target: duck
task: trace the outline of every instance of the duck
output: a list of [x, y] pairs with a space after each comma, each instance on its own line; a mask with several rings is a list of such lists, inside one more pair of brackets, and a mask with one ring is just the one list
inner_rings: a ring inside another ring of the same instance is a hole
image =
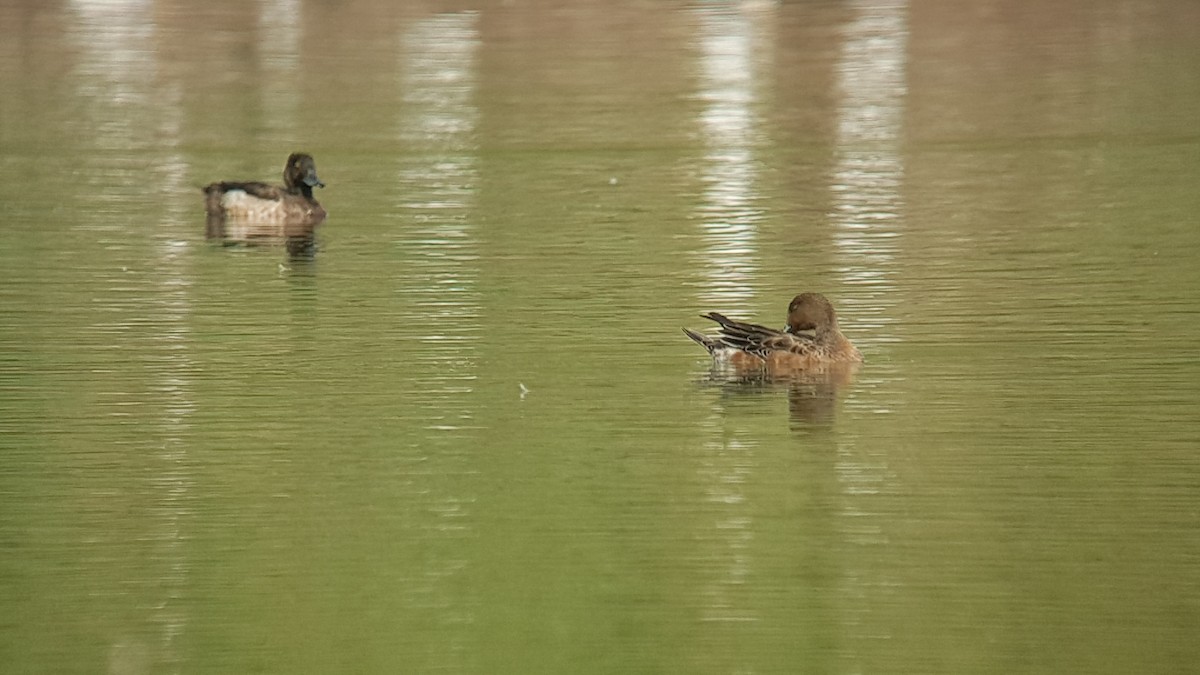
[[764, 371], [774, 374], [811, 371], [839, 364], [857, 364], [863, 361], [863, 355], [839, 329], [836, 312], [831, 302], [821, 293], [805, 292], [794, 296], [788, 307], [787, 322], [783, 331], [732, 319], [716, 312], [710, 312], [699, 316], [718, 323], [720, 332], [719, 336], [709, 336], [684, 328], [684, 333], [707, 350], [717, 366], [729, 366], [739, 372]]
[[[209, 236], [227, 237], [231, 235], [239, 239], [290, 235], [295, 228], [310, 230], [326, 218], [327, 212], [313, 196], [313, 187], [326, 187], [316, 174], [315, 162], [311, 155], [297, 152], [289, 155], [283, 171], [284, 186], [275, 186], [260, 182], [225, 181], [212, 183], [203, 188]], [[236, 226], [227, 231], [226, 223]]]

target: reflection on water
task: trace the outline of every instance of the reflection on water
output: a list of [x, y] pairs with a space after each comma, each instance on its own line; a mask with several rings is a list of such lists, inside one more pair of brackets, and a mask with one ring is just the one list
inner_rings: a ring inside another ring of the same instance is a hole
[[701, 305], [724, 311], [755, 295], [753, 284], [757, 273], [757, 223], [761, 215], [756, 193], [757, 161], [755, 151], [761, 140], [757, 127], [757, 92], [763, 86], [756, 78], [765, 66], [757, 61], [766, 50], [767, 29], [770, 25], [769, 11], [734, 11], [721, 9], [700, 12], [699, 33], [701, 86], [700, 99], [705, 103], [699, 118], [706, 150], [703, 162], [704, 202], [699, 213], [705, 247], [699, 264], [706, 275], [698, 299]]
[[763, 401], [768, 402], [782, 398], [787, 400], [787, 420], [794, 431], [828, 430], [833, 428], [841, 398], [847, 387], [852, 383], [859, 368], [859, 364], [835, 364], [819, 371], [794, 373], [775, 378], [760, 376], [734, 376], [725, 368], [716, 368], [705, 377], [701, 384], [718, 392], [720, 399], [727, 402], [743, 397], [748, 401]]
[[[703, 305], [727, 311], [756, 295], [759, 206], [756, 151], [760, 143], [757, 94], [763, 85], [757, 80], [766, 65], [756, 61], [767, 52], [768, 12], [721, 9], [701, 11], [698, 24], [702, 110], [699, 116], [706, 150], [703, 160], [703, 200], [699, 215], [704, 247], [699, 262], [704, 278], [697, 300]], [[702, 588], [704, 622], [751, 622], [760, 619], [755, 611], [741, 603], [739, 592], [754, 566], [750, 544], [754, 535], [754, 522], [746, 510], [744, 485], [754, 468], [755, 442], [724, 435], [719, 412], [704, 426], [709, 435], [698, 471], [712, 506], [712, 531], [704, 537], [701, 554], [709, 560], [712, 576]]]
[[834, 250], [844, 284], [865, 289], [845, 301], [844, 308], [861, 328], [886, 336], [890, 320], [880, 314], [886, 310], [896, 283], [887, 276], [897, 254], [903, 225], [901, 191], [904, 174], [901, 140], [906, 92], [907, 3], [869, 0], [851, 3], [852, 16], [844, 26], [841, 51], [836, 66], [838, 92], [836, 154], [831, 190], [833, 199]]
[[[99, 300], [114, 303], [114, 310], [88, 328], [114, 345], [121, 345], [144, 360], [148, 380], [141, 386], [118, 386], [104, 393], [106, 406], [117, 419], [146, 418], [147, 501], [143, 504], [130, 503], [134, 524], [124, 535], [143, 544], [150, 566], [123, 572], [119, 584], [145, 589], [143, 597], [149, 608], [142, 620], [154, 630], [144, 637], [133, 625], [115, 626], [107, 658], [110, 672], [147, 672], [152, 663], [175, 668], [184, 661], [178, 646], [190, 620], [182, 602], [189, 584], [191, 563], [186, 540], [196, 479], [189, 454], [191, 419], [197, 407], [193, 380], [198, 367], [191, 354], [192, 276], [188, 267], [189, 243], [163, 234], [154, 237], [143, 266], [125, 271], [121, 280], [100, 292]], [[131, 235], [131, 219], [116, 198], [156, 183], [163, 194], [176, 195], [191, 191], [185, 182], [186, 164], [177, 149], [181, 125], [178, 89], [153, 87], [158, 74], [153, 3], [136, 0], [105, 2], [72, 0], [76, 22], [71, 31], [82, 54], [72, 79], [87, 115], [85, 141], [96, 151], [114, 153], [118, 160], [84, 174], [94, 199], [113, 200], [99, 220], [113, 243]], [[124, 153], [155, 145], [161, 150], [161, 159], [148, 176], [143, 165], [125, 160]], [[172, 197], [163, 219], [177, 223], [186, 219], [181, 200]], [[151, 292], [128, 304], [131, 288], [144, 285]]]
[[[154, 4], [147, 0], [121, 0], [114, 2], [90, 0], [71, 0], [73, 22], [69, 30], [80, 56], [71, 78], [86, 118], [75, 132], [90, 151], [96, 151], [101, 163], [79, 177], [90, 187], [87, 199], [101, 203], [132, 197], [146, 198], [148, 193], [160, 194], [171, 207], [166, 217], [177, 223], [188, 217], [187, 201], [194, 213], [196, 195], [187, 193], [195, 187], [187, 183], [187, 162], [178, 150], [183, 129], [182, 87], [177, 83], [163, 81], [157, 47], [163, 39], [154, 18]], [[103, 227], [119, 231], [131, 224], [119, 203], [104, 207], [114, 213]], [[149, 174], [143, 157], [129, 158], [129, 152], [156, 150]]]
[[296, 142], [291, 137], [297, 127], [300, 102], [298, 92], [301, 76], [300, 51], [305, 42], [300, 20], [302, 5], [301, 0], [263, 0], [259, 5], [259, 28], [258, 55], [262, 77], [261, 92], [263, 109], [271, 112], [266, 121], [274, 127], [280, 143], [284, 145]]
[[[399, 281], [398, 291], [411, 299], [411, 311], [404, 319], [419, 328], [412, 336], [422, 344], [413, 371], [422, 397], [423, 426], [431, 434], [421, 452], [433, 471], [443, 475], [467, 475], [473, 471], [475, 438], [478, 431], [476, 389], [481, 302], [478, 283], [475, 198], [478, 182], [476, 85], [479, 47], [478, 15], [472, 11], [431, 17], [413, 22], [399, 37], [401, 106], [396, 120], [399, 140], [418, 154], [400, 167], [399, 184], [404, 187], [400, 205], [416, 223], [399, 242], [412, 266]], [[474, 598], [463, 592], [463, 579], [472, 573], [472, 563], [462, 546], [479, 535], [474, 526], [477, 496], [463, 483], [434, 480], [424, 487], [424, 503], [437, 522], [423, 537], [429, 555], [420, 573], [424, 581], [405, 590], [406, 602], [428, 613], [430, 622], [443, 628], [447, 637], [441, 649], [430, 654], [429, 662], [436, 667], [462, 671], [466, 632], [474, 619]]]
[[[848, 298], [839, 306], [864, 330], [872, 327], [878, 335], [887, 335], [889, 325], [887, 313], [897, 287], [889, 272], [896, 263], [903, 224], [901, 194], [904, 172], [901, 138], [906, 96], [907, 1], [862, 0], [850, 3], [851, 16], [843, 27], [842, 47], [836, 66], [838, 99], [836, 146], [837, 150], [832, 185], [834, 256], [846, 286], [866, 287], [856, 298]], [[870, 557], [870, 547], [888, 543], [865, 495], [872, 495], [891, 478], [887, 452], [864, 457], [851, 446], [838, 447], [837, 468], [844, 496], [839, 519], [847, 540], [864, 548], [863, 556]], [[791, 391], [790, 410], [824, 418], [831, 417], [839, 388], [849, 380], [849, 375], [841, 382], [832, 381]], [[898, 583], [896, 577], [847, 563], [842, 583], [845, 598], [888, 596], [888, 589]], [[842, 618], [848, 632], [870, 639], [861, 615], [869, 610], [848, 600]]]
[[151, 88], [157, 74], [155, 45], [156, 31], [150, 0], [71, 0], [70, 4], [76, 15], [77, 24], [74, 28], [77, 46], [83, 52], [75, 78], [80, 96], [92, 104], [84, 108], [91, 119], [90, 134], [99, 149], [124, 150], [143, 145], [146, 141], [141, 123], [145, 116], [136, 113], [136, 108], [152, 106], [157, 93]]
[[[400, 166], [400, 185], [405, 187], [400, 206], [410, 212], [418, 224], [401, 242], [416, 267], [404, 280], [403, 292], [415, 298], [413, 320], [426, 327], [427, 333], [419, 337], [427, 348], [428, 365], [439, 369], [438, 384], [447, 394], [464, 395], [472, 392], [474, 351], [480, 307], [477, 286], [474, 198], [478, 181], [475, 130], [478, 114], [473, 101], [478, 38], [476, 13], [458, 13], [415, 22], [401, 38], [401, 89], [405, 98], [398, 121], [398, 136], [419, 151], [418, 159]], [[445, 420], [446, 429], [456, 428], [456, 421]], [[462, 415], [469, 425], [469, 412]]]

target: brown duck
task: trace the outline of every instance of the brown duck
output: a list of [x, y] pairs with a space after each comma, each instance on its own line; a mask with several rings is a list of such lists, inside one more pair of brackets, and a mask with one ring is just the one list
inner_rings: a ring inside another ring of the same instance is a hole
[[764, 370], [773, 373], [796, 372], [816, 369], [835, 364], [860, 363], [863, 359], [862, 354], [839, 329], [835, 310], [826, 297], [818, 293], [805, 292], [794, 297], [788, 308], [787, 324], [783, 331], [731, 319], [715, 312], [700, 315], [720, 325], [720, 335], [711, 337], [684, 328], [684, 333], [709, 351], [717, 365], [728, 365], [739, 371]]

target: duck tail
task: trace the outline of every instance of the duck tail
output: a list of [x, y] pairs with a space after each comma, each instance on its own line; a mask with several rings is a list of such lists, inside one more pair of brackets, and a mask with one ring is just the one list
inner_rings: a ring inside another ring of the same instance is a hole
[[683, 327], [683, 332], [691, 339], [702, 346], [712, 355], [715, 351], [723, 346], [719, 341]]

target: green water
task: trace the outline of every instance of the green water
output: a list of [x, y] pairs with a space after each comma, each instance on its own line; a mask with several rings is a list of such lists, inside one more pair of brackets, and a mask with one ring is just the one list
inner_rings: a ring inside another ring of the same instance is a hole
[[[19, 673], [825, 673], [1185, 672], [1200, 659], [1200, 311], [1200, 190], [1200, 12], [1188, 2], [1034, 2], [600, 3], [271, 2], [9, 2], [0, 8], [0, 585], [0, 671]], [[788, 300], [803, 289], [826, 293], [867, 361], [851, 381], [744, 382], [712, 377], [702, 352], [679, 331], [709, 310], [779, 326]], [[223, 246], [205, 240], [201, 186], [217, 179], [275, 180], [289, 151], [315, 155], [328, 211], [312, 258], [290, 256], [282, 246]]]

